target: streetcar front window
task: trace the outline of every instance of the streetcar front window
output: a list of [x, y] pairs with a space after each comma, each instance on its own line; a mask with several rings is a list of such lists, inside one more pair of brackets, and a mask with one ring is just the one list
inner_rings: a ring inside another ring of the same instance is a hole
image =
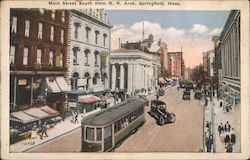
[[94, 141], [94, 128], [87, 127], [86, 130], [86, 140], [90, 141]]
[[96, 133], [96, 139], [97, 141], [101, 141], [102, 139], [102, 129], [101, 128], [97, 128]]

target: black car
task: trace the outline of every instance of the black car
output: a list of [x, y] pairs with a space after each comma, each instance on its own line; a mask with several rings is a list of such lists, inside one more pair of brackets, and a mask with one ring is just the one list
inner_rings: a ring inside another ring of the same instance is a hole
[[164, 89], [160, 88], [159, 91], [159, 96], [164, 96], [165, 92]]
[[182, 99], [185, 100], [187, 99], [190, 100], [190, 91], [187, 87], [185, 91], [183, 91], [183, 94]]
[[153, 100], [155, 101], [151, 101], [151, 107], [149, 113], [150, 115], [156, 119], [157, 123], [158, 124], [162, 126], [163, 125], [167, 123], [174, 123], [175, 121], [175, 114], [173, 113], [169, 113], [166, 109], [166, 104], [163, 102], [159, 100]]
[[201, 99], [202, 95], [202, 91], [200, 90], [196, 90], [194, 95], [194, 99]]
[[193, 84], [194, 83], [187, 83], [186, 86], [187, 87], [185, 88], [194, 89]]

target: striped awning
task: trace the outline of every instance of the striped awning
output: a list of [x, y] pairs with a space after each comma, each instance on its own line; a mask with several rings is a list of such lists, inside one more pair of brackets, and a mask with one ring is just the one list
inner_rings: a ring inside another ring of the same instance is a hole
[[48, 87], [49, 90], [48, 91], [53, 93], [57, 93], [61, 92], [61, 90], [57, 83], [55, 78], [51, 77], [46, 77], [46, 80]]
[[66, 92], [70, 91], [70, 87], [69, 86], [66, 82], [64, 78], [65, 77], [59, 76], [55, 78], [57, 79], [56, 80], [58, 85], [61, 90], [61, 91]]
[[25, 123], [33, 122], [37, 120], [37, 118], [29, 115], [22, 111], [17, 111], [19, 112], [15, 112], [11, 113], [10, 118], [11, 121], [13, 121]]
[[86, 95], [84, 96], [79, 96], [78, 102], [83, 103], [92, 103], [96, 102], [101, 101], [101, 99], [93, 95]]
[[54, 116], [59, 115], [59, 112], [47, 106], [41, 106], [43, 107], [39, 107], [39, 109], [49, 114], [50, 115]]

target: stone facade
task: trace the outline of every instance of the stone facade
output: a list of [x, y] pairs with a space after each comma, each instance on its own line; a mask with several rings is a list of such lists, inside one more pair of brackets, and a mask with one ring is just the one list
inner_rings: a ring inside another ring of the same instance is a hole
[[69, 35], [68, 59], [68, 63], [67, 82], [71, 85], [71, 89], [74, 90], [97, 91], [101, 91], [109, 88], [109, 65], [111, 32], [110, 29], [113, 27], [108, 23], [106, 14], [103, 9], [86, 9], [84, 10], [70, 10]]

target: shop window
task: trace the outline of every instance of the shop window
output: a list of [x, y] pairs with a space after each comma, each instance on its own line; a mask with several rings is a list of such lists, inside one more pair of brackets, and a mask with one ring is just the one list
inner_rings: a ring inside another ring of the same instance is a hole
[[87, 127], [86, 130], [86, 140], [90, 141], [94, 141], [94, 128], [91, 128]]
[[96, 141], [101, 141], [102, 139], [102, 129], [101, 128], [97, 128], [96, 131]]

